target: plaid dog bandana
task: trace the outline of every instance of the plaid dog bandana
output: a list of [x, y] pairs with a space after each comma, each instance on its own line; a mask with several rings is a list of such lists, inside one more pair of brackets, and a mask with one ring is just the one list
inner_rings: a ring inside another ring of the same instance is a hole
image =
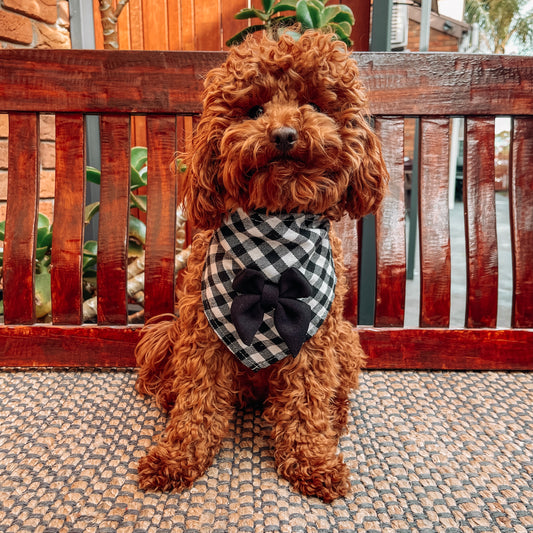
[[270, 215], [257, 211], [247, 214], [239, 209], [228, 217], [221, 227], [215, 231], [208, 249], [202, 282], [202, 299], [205, 314], [211, 326], [223, 342], [240, 361], [253, 370], [264, 368], [290, 355], [296, 356], [302, 344], [313, 336], [328, 315], [334, 296], [336, 279], [331, 248], [328, 235], [329, 221], [317, 215], [293, 213]]

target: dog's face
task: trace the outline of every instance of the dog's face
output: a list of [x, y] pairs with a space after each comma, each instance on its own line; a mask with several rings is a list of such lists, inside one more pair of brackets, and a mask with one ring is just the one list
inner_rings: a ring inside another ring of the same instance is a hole
[[264, 209], [270, 212], [304, 212], [318, 214], [337, 220], [346, 213], [356, 219], [376, 210], [383, 196], [387, 178], [378, 140], [366, 121], [366, 97], [359, 81], [356, 64], [349, 56], [343, 44], [332, 40], [331, 35], [308, 32], [295, 42], [287, 36], [276, 42], [265, 39], [259, 42], [251, 38], [231, 51], [225, 64], [211, 71], [205, 80], [204, 110], [194, 138], [185, 188], [185, 199], [189, 218], [195, 226], [204, 229], [218, 227], [223, 215], [239, 207], [245, 210]]

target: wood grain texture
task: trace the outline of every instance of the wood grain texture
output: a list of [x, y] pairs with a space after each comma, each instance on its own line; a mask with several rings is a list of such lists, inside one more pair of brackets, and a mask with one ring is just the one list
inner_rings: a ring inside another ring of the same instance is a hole
[[8, 174], [7, 204], [3, 262], [3, 281], [4, 323], [9, 324], [31, 324], [35, 321], [34, 290], [36, 250], [35, 238], [37, 227], [37, 222], [39, 187], [39, 119], [36, 113], [17, 113], [9, 115]]
[[56, 130], [56, 166], [53, 234], [51, 264], [52, 316], [53, 324], [82, 324], [82, 268], [83, 260], [85, 185], [86, 181], [85, 170], [85, 151], [84, 118], [82, 114], [59, 114], [55, 116]]
[[41, 367], [45, 366], [62, 367], [135, 367], [134, 348], [140, 337], [140, 328], [131, 327], [93, 326], [55, 326], [40, 324], [36, 324], [32, 326], [0, 326], [0, 366], [13, 367]]
[[97, 299], [98, 324], [112, 325], [127, 324], [127, 302], [126, 297], [129, 202], [130, 167], [130, 121], [128, 115], [106, 115], [101, 117], [100, 125], [101, 131], [101, 175], [97, 262]]
[[465, 327], [496, 327], [498, 304], [498, 262], [495, 196], [495, 177], [494, 118], [468, 117], [465, 122], [463, 192], [464, 196], [467, 281], [466, 314]]
[[348, 291], [345, 300], [344, 317], [356, 326], [358, 319], [358, 295], [359, 273], [360, 243], [360, 230], [358, 222], [350, 219], [346, 216], [338, 222], [334, 223], [333, 227], [335, 234], [342, 240], [344, 259], [344, 263], [346, 270], [346, 277], [348, 285]]
[[358, 327], [362, 346], [368, 356], [367, 368], [374, 369], [465, 370], [531, 370], [533, 366], [533, 330], [487, 329], [458, 329], [436, 328], [427, 329], [389, 328], [372, 328]]
[[406, 279], [406, 248], [405, 221], [404, 154], [403, 150], [404, 126], [403, 117], [388, 117], [375, 120], [375, 129], [381, 140], [384, 159], [390, 176], [389, 190], [376, 216], [376, 239], [377, 243], [376, 254], [377, 277], [376, 281], [375, 326], [403, 326], [404, 318]]
[[145, 319], [164, 313], [173, 313], [175, 300], [175, 269], [174, 262], [176, 233], [177, 177], [172, 165], [176, 150], [176, 118], [169, 116], [151, 116], [147, 118], [148, 141], [148, 153], [147, 222], [145, 268]]
[[533, 328], [533, 179], [532, 175], [533, 163], [533, 118], [518, 117], [513, 122], [513, 126], [510, 161], [511, 165], [510, 192], [511, 220], [511, 235], [513, 255], [513, 301], [511, 323], [512, 327], [519, 328]]
[[[59, 112], [82, 112], [197, 113], [201, 112], [200, 97], [205, 72], [222, 63], [227, 54], [223, 52], [176, 52], [57, 50], [0, 50], [0, 109], [7, 110]], [[376, 115], [508, 115], [519, 114], [530, 108], [533, 91], [533, 57], [442, 54], [354, 53], [353, 57], [358, 61], [362, 82], [370, 94], [370, 111]]]
[[[421, 329], [358, 327], [362, 347], [369, 355], [367, 369], [502, 370], [530, 370], [533, 366], [533, 355], [530, 348], [533, 343], [533, 330], [472, 329], [452, 330], [441, 328]], [[140, 327], [80, 326], [53, 326], [37, 324], [32, 326], [0, 326], [0, 367], [34, 367], [45, 366], [68, 367], [135, 367], [134, 349], [141, 335]]]
[[451, 272], [450, 243], [448, 202], [449, 120], [449, 119], [442, 118], [422, 118], [420, 124], [419, 176], [420, 268], [421, 287], [420, 292], [420, 317], [419, 326], [424, 327], [444, 327], [449, 325]]

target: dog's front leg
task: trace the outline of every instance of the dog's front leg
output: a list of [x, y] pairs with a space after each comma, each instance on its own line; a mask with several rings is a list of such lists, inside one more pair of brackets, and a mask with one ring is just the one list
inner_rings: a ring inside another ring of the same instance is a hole
[[327, 502], [346, 495], [350, 491], [349, 470], [337, 452], [339, 433], [331, 413], [331, 402], [335, 399], [336, 379], [335, 373], [307, 364], [307, 354], [301, 352], [297, 359], [289, 363], [271, 378], [271, 391], [265, 416], [273, 426], [272, 437], [274, 441], [276, 462], [278, 473], [289, 481], [295, 489], [305, 495], [316, 496]]
[[160, 440], [139, 463], [139, 484], [142, 489], [179, 490], [188, 487], [211, 465], [214, 457], [228, 431], [229, 423], [234, 411], [236, 394], [233, 389], [233, 370], [228, 357], [224, 348], [217, 347], [215, 357], [209, 358], [214, 364], [184, 365], [182, 374], [178, 371], [174, 386], [176, 398], [164, 436]]

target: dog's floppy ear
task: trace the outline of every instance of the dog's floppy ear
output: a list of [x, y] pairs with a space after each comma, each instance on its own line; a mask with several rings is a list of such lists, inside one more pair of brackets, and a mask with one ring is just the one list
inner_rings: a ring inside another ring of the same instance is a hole
[[219, 167], [217, 159], [218, 152], [213, 140], [209, 139], [209, 126], [201, 120], [194, 134], [191, 150], [185, 160], [187, 167], [183, 187], [183, 198], [188, 221], [193, 227], [203, 230], [219, 227], [224, 207], [219, 179]]
[[220, 110], [216, 81], [223, 69], [219, 68], [210, 72], [206, 79], [204, 97], [204, 111], [193, 135], [191, 147], [184, 159], [187, 166], [187, 170], [184, 182], [183, 198], [188, 219], [192, 226], [202, 230], [213, 229], [220, 226], [221, 218], [225, 211], [224, 198], [224, 189], [219, 161], [219, 146], [222, 135], [228, 124], [225, 113]]
[[386, 192], [389, 176], [382, 156], [380, 140], [370, 126], [365, 116], [361, 112], [351, 127], [355, 127], [357, 131], [357, 142], [354, 147], [357, 157], [358, 164], [354, 165], [350, 175], [349, 185], [345, 197], [344, 208], [350, 217], [357, 219], [377, 211]]

